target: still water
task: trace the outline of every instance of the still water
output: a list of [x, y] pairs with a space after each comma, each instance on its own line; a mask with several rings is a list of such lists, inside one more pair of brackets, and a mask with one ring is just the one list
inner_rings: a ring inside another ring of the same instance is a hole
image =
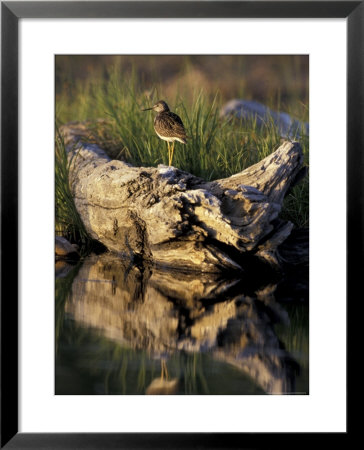
[[245, 394], [308, 394], [308, 309], [307, 292], [301, 289], [287, 296], [287, 286], [278, 281], [268, 281], [248, 276], [225, 279], [220, 275], [185, 273], [135, 266], [107, 254], [91, 256], [74, 266], [56, 263], [56, 394], [98, 395], [113, 394]]

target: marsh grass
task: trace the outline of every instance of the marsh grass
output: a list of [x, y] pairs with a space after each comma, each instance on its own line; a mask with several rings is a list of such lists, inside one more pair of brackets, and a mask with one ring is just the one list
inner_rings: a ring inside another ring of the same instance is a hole
[[77, 152], [72, 152], [75, 156], [72, 158], [68, 159], [63, 138], [56, 127], [55, 158], [55, 221], [56, 233], [65, 237], [71, 242], [77, 243], [81, 254], [88, 252], [92, 244], [92, 240], [88, 234], [75, 206], [69, 183], [69, 170], [74, 158], [77, 157]]
[[[279, 130], [271, 119], [262, 128], [253, 120], [243, 122], [229, 118], [220, 118], [219, 113], [222, 102], [219, 92], [193, 91], [184, 99], [178, 94], [173, 98], [165, 98], [162, 87], [157, 84], [147, 91], [143, 87], [136, 74], [126, 75], [116, 68], [112, 68], [101, 76], [76, 82], [72, 89], [72, 95], [63, 94], [57, 98], [57, 121], [61, 123], [76, 121], [91, 120], [94, 139], [112, 158], [124, 160], [138, 166], [156, 166], [160, 164], [168, 164], [167, 144], [156, 136], [153, 126], [154, 114], [151, 110], [143, 113], [142, 109], [152, 106], [158, 99], [165, 99], [172, 110], [182, 118], [189, 139], [186, 145], [176, 143], [173, 162], [174, 166], [207, 180], [212, 180], [226, 177], [243, 170], [251, 165], [256, 163], [277, 149], [282, 141]], [[285, 200], [282, 216], [300, 227], [308, 226], [308, 179], [292, 190]], [[60, 191], [62, 201], [57, 200], [60, 222], [67, 224], [68, 233], [74, 233], [80, 227], [80, 235], [85, 239], [85, 232], [73, 207], [67, 189], [57, 189], [56, 196]], [[303, 115], [295, 118], [304, 121], [308, 120], [308, 109], [296, 97], [285, 109], [285, 113], [300, 109]], [[308, 138], [299, 138], [305, 155], [305, 164], [308, 164]], [[58, 177], [62, 186], [66, 184], [66, 170], [63, 169]], [[62, 141], [58, 147], [62, 150]]]

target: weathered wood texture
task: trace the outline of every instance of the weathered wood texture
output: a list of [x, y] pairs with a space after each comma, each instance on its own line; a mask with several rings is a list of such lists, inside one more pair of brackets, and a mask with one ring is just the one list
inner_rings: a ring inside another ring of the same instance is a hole
[[135, 167], [124, 162], [110, 159], [104, 151], [94, 144], [87, 143], [88, 129], [84, 123], [66, 125], [61, 128], [69, 154], [73, 156], [70, 173], [70, 184], [77, 209], [90, 235], [111, 250], [125, 257], [149, 260], [159, 265], [205, 272], [215, 272], [227, 269], [242, 269], [241, 257], [245, 254], [253, 254], [273, 265], [279, 264], [275, 250], [289, 235], [293, 225], [278, 218], [285, 194], [299, 173], [303, 162], [303, 154], [299, 143], [286, 141], [273, 153], [258, 163], [239, 173], [225, 179], [208, 182], [175, 168], [162, 165], [156, 167]]

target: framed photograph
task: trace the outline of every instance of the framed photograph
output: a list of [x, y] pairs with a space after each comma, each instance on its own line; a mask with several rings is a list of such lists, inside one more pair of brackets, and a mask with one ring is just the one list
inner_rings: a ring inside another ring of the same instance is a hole
[[1, 105], [1, 448], [261, 448], [274, 442], [289, 446], [332, 438], [349, 445], [348, 300], [357, 292], [363, 246], [363, 155], [363, 2], [126, 1], [106, 2], [9, 2], [1, 2], [2, 81]]

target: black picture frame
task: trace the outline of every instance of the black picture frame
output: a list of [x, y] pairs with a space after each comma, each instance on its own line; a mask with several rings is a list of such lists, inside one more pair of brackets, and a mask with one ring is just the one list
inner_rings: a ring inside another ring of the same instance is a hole
[[[347, 313], [350, 300], [357, 300], [357, 292], [361, 292], [359, 284], [363, 271], [363, 198], [364, 100], [364, 1], [226, 1], [160, 2], [156, 1], [94, 2], [31, 1], [27, 2], [1, 2], [1, 443], [1, 448], [18, 449], [131, 449], [148, 448], [155, 449], [174, 448], [179, 449], [226, 448], [271, 448], [272, 444], [279, 443], [281, 447], [306, 446], [314, 439], [315, 446], [328, 445], [328, 439], [332, 437], [341, 448], [349, 448], [349, 437], [353, 436], [348, 405], [346, 433], [228, 433], [65, 433], [61, 434], [33, 433], [18, 433], [18, 229], [18, 20], [22, 18], [185, 18], [347, 18], [347, 225]], [[352, 326], [348, 327], [348, 367], [351, 354], [350, 335]], [[347, 370], [349, 387], [351, 373]], [[347, 399], [350, 391], [348, 387]]]

